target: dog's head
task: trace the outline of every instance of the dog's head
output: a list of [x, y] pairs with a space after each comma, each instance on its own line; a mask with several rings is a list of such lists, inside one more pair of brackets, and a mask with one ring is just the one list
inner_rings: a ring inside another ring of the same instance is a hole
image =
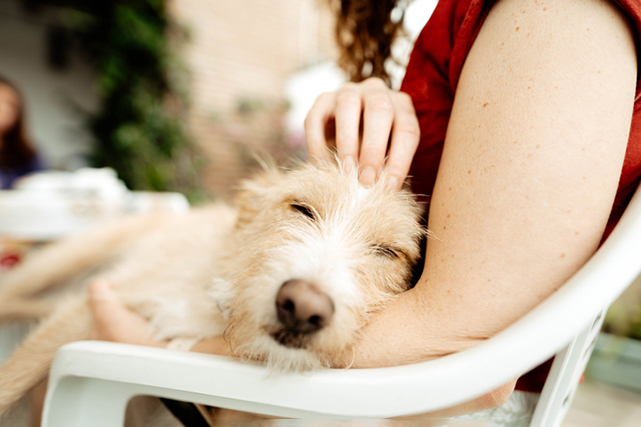
[[225, 292], [230, 324], [227, 333], [232, 348], [239, 356], [265, 360], [274, 368], [288, 370], [310, 369], [330, 365], [332, 357], [348, 349], [356, 340], [360, 329], [367, 321], [370, 314], [382, 308], [391, 298], [409, 287], [412, 267], [420, 256], [419, 242], [425, 232], [420, 223], [421, 210], [408, 191], [391, 192], [385, 189], [384, 178], [368, 189], [359, 184], [356, 172], [349, 173], [334, 162], [318, 166], [309, 164], [288, 172], [272, 169], [255, 179], [245, 183], [238, 200], [239, 212], [234, 245], [236, 249], [230, 262], [229, 287]]

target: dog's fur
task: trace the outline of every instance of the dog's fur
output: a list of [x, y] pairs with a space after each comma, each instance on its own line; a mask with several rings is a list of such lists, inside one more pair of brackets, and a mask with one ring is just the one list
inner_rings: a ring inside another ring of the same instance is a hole
[[[38, 296], [56, 287], [66, 286], [73, 280], [87, 283], [93, 276], [108, 279], [120, 301], [149, 320], [155, 338], [226, 336], [233, 352], [243, 358], [264, 360], [270, 367], [279, 370], [301, 370], [332, 366], [333, 357], [349, 349], [370, 314], [382, 308], [394, 295], [408, 289], [412, 266], [419, 257], [419, 241], [425, 232], [419, 223], [420, 209], [408, 191], [392, 192], [385, 190], [384, 179], [368, 189], [358, 183], [356, 172], [347, 172], [334, 162], [319, 165], [305, 165], [286, 173], [273, 168], [243, 185], [236, 208], [215, 204], [181, 215], [158, 215], [128, 219], [58, 243], [35, 255], [9, 275], [0, 286], [0, 320], [35, 317], [44, 319], [17, 351], [0, 368], [0, 415], [26, 392], [46, 376], [57, 348], [68, 342], [90, 338], [94, 322], [83, 291], [51, 302]], [[312, 283], [330, 297], [334, 305], [334, 312], [329, 325], [313, 333], [297, 336], [284, 345], [278, 340], [283, 328], [276, 313], [275, 298], [282, 285], [290, 279], [300, 279]]]

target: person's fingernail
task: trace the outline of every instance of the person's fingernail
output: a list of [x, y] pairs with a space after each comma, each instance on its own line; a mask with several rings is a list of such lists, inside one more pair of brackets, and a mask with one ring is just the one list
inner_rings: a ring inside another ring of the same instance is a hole
[[357, 167], [356, 162], [353, 156], [346, 156], [343, 162], [344, 164], [345, 170], [349, 173], [353, 172]]
[[392, 192], [397, 190], [398, 188], [398, 178], [394, 176], [390, 176], [387, 181], [386, 187], [388, 191]]
[[365, 186], [369, 186], [373, 185], [376, 179], [376, 170], [371, 166], [366, 166], [361, 170], [359, 178], [361, 183]]

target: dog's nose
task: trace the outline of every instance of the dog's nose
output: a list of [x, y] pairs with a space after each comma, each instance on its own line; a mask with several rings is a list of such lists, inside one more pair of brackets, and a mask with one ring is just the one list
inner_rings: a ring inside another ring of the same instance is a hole
[[298, 279], [292, 279], [285, 282], [281, 287], [276, 297], [276, 306], [278, 318], [288, 331], [296, 333], [301, 333], [305, 334], [314, 332], [324, 327], [329, 323], [334, 312], [334, 304], [331, 298], [326, 294], [321, 291], [312, 283]]

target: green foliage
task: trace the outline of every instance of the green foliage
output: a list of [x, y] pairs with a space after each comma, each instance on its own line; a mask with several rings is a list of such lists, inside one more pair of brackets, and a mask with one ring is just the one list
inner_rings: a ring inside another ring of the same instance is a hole
[[630, 323], [628, 336], [634, 339], [641, 340], [641, 308], [639, 308], [633, 316]]
[[164, 0], [95, 0], [86, 4], [82, 12], [75, 10], [67, 16], [68, 24], [93, 62], [97, 71], [97, 83], [102, 106], [90, 119], [90, 127], [97, 143], [91, 159], [95, 166], [109, 166], [115, 169], [120, 177], [132, 190], [181, 191], [193, 200], [202, 198], [196, 165], [202, 163], [184, 127], [184, 115], [187, 100], [184, 69], [173, 53], [168, 34], [176, 42], [186, 33], [170, 22], [166, 14]]
[[603, 331], [616, 335], [641, 340], [641, 301], [633, 297], [625, 295], [613, 303], [608, 310], [604, 322]]

